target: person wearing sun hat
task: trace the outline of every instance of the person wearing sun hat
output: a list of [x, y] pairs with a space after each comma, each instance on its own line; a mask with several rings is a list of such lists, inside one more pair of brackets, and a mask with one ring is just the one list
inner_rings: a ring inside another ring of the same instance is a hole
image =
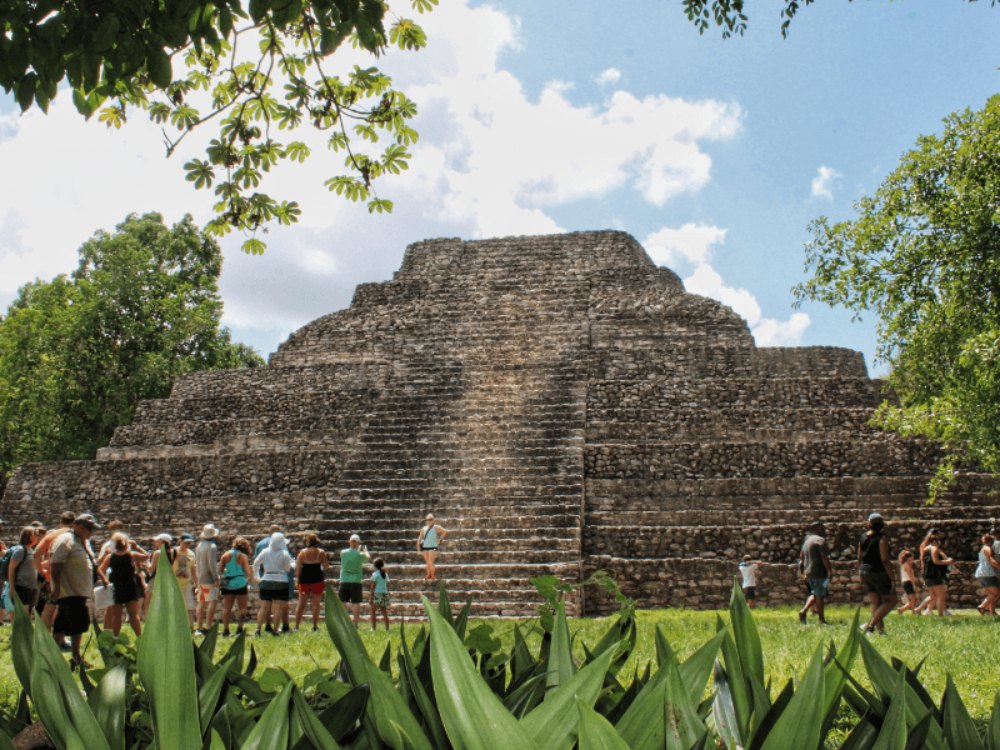
[[214, 624], [215, 610], [218, 602], [221, 579], [218, 567], [219, 555], [217, 539], [219, 535], [219, 529], [210, 523], [204, 526], [200, 534], [200, 541], [195, 552], [195, 565], [197, 572], [198, 587], [195, 617], [196, 633], [203, 633]]
[[[69, 636], [71, 645], [74, 666], [85, 666], [80, 648], [82, 634], [90, 627], [91, 617], [88, 601], [92, 598], [96, 563], [88, 543], [95, 529], [101, 527], [91, 513], [84, 513], [76, 516], [70, 529], [58, 537], [52, 545], [50, 574], [52, 586], [52, 597], [58, 608], [53, 628], [53, 632], [57, 643], [61, 643], [64, 636]], [[103, 575], [99, 573], [105, 584], [109, 585]]]

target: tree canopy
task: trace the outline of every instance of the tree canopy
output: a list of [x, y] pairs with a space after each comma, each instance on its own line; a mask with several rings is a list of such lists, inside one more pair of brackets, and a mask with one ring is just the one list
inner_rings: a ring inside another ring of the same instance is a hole
[[175, 376], [196, 370], [257, 366], [264, 362], [251, 348], [231, 342], [229, 332], [220, 327], [222, 304], [216, 287], [222, 261], [219, 245], [200, 232], [189, 217], [168, 229], [159, 215], [129, 216], [111, 235], [100, 231], [80, 248], [79, 268], [71, 275], [24, 285], [0, 322], [0, 483], [19, 462], [93, 457], [95, 450], [107, 443], [115, 427], [129, 422], [138, 400], [165, 397]]
[[994, 473], [1000, 470], [1000, 186], [1000, 95], [993, 95], [980, 111], [965, 110], [946, 117], [943, 134], [922, 137], [873, 195], [857, 202], [855, 220], [832, 223], [824, 216], [810, 224], [811, 240], [806, 249], [806, 270], [812, 277], [795, 289], [799, 300], [811, 299], [848, 308], [858, 315], [870, 311], [878, 317], [879, 357], [892, 365], [888, 381], [900, 401], [883, 403], [878, 416], [883, 425], [909, 435], [920, 435], [942, 441], [951, 449], [934, 488], [942, 486], [957, 462], [970, 461]]
[[[217, 199], [208, 231], [219, 237], [236, 228], [249, 234], [242, 248], [257, 254], [265, 249], [258, 232], [271, 223], [292, 224], [301, 212], [295, 200], [277, 199], [259, 190], [266, 173], [282, 161], [303, 162], [311, 151], [301, 140], [279, 140], [281, 130], [291, 134], [302, 125], [328, 132], [327, 148], [344, 155], [344, 170], [324, 183], [332, 191], [353, 201], [366, 201], [370, 212], [390, 212], [393, 203], [374, 192], [377, 178], [409, 168], [409, 147], [418, 137], [409, 124], [417, 108], [378, 68], [356, 65], [346, 74], [334, 74], [329, 59], [345, 41], [376, 57], [392, 45], [405, 50], [417, 50], [426, 44], [424, 32], [413, 20], [392, 15], [385, 0], [104, 0], [95, 3], [72, 0], [0, 0], [0, 87], [15, 96], [23, 111], [35, 105], [46, 111], [64, 79], [69, 85], [77, 109], [88, 118], [95, 114], [110, 127], [118, 128], [138, 111], [162, 127], [169, 156], [191, 131], [209, 123], [215, 130], [203, 157], [185, 162], [186, 177], [196, 188], [213, 189]], [[414, 11], [431, 11], [439, 0], [409, 0]]]

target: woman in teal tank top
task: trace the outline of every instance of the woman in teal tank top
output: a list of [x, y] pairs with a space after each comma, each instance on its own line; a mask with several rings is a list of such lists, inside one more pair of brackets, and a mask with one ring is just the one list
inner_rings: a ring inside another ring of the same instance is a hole
[[417, 542], [417, 551], [421, 553], [426, 563], [426, 570], [425, 579], [436, 580], [436, 574], [435, 563], [439, 547], [447, 533], [445, 529], [435, 523], [433, 514], [427, 514], [426, 519], [426, 524], [420, 531]]
[[221, 593], [223, 598], [222, 623], [223, 627], [222, 636], [230, 636], [229, 623], [234, 601], [238, 608], [238, 629], [242, 631], [248, 608], [248, 587], [253, 575], [249, 562], [250, 544], [246, 538], [237, 535], [233, 541], [230, 550], [221, 556], [219, 563], [222, 583]]

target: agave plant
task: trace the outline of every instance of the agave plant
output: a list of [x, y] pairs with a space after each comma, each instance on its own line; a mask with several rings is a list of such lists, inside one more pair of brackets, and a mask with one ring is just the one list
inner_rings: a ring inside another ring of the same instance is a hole
[[[541, 618], [513, 625], [513, 645], [505, 650], [489, 625], [470, 623], [468, 604], [455, 616], [443, 585], [437, 606], [424, 599], [428, 624], [375, 661], [367, 652], [345, 607], [328, 591], [326, 628], [342, 660], [336, 672], [313, 671], [299, 685], [280, 669], [268, 669], [256, 677], [257, 658], [242, 634], [216, 659], [217, 629], [196, 645], [191, 638], [183, 601], [166, 556], [161, 554], [146, 628], [135, 651], [104, 633], [98, 640], [103, 666], [74, 675], [44, 627], [33, 627], [21, 608], [16, 609], [11, 654], [23, 691], [15, 716], [0, 716], [0, 750], [11, 747], [11, 737], [37, 716], [59, 749], [202, 748], [206, 750], [380, 748], [403, 750], [483, 749], [497, 747], [598, 750], [728, 748], [732, 750], [819, 749], [827, 747], [834, 722], [850, 724], [842, 750], [1000, 750], [1000, 695], [983, 737], [978, 732], [950, 678], [939, 705], [919, 682], [919, 669], [884, 659], [853, 627], [841, 647], [818, 648], [799, 679], [774, 691], [767, 680], [759, 633], [739, 587], [734, 585], [727, 624], [719, 617], [715, 635], [681, 662], [662, 628], [655, 631], [656, 659], [628, 675], [621, 674], [637, 640], [634, 610], [627, 602], [596, 645], [580, 644], [583, 657], [578, 660], [561, 597], [566, 589], [542, 579], [538, 587], [550, 599]], [[868, 689], [850, 674], [859, 654], [873, 689]], [[531, 633], [542, 635], [537, 649], [532, 647]]]

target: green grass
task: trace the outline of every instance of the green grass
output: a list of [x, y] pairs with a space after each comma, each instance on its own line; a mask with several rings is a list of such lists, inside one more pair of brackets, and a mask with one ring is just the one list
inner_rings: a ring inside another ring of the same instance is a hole
[[[982, 721], [988, 717], [1000, 682], [996, 677], [996, 665], [1000, 663], [1000, 621], [962, 611], [949, 618], [892, 615], [887, 621], [887, 637], [867, 636], [885, 657], [895, 656], [912, 667], [925, 660], [919, 676], [932, 695], [939, 698], [944, 689], [946, 673], [951, 673], [972, 716]], [[846, 639], [854, 610], [845, 606], [828, 609], [829, 626], [800, 625], [792, 607], [758, 609], [753, 612], [762, 640], [766, 669], [775, 692], [787, 679], [800, 676], [815, 648], [832, 640], [839, 645]], [[728, 617], [726, 612], [673, 609], [638, 612], [638, 646], [620, 676], [627, 678], [635, 668], [655, 659], [654, 628], [660, 624], [681, 660], [713, 635], [717, 616]], [[340, 659], [322, 626], [319, 632], [306, 631], [280, 636], [264, 636], [248, 640], [258, 653], [259, 669], [282, 668], [299, 680], [315, 668], [332, 669]], [[19, 691], [9, 654], [10, 626], [0, 628], [0, 707], [12, 710]], [[581, 643], [594, 644], [608, 627], [608, 619], [578, 619], [570, 621], [578, 654], [582, 657]], [[378, 659], [389, 643], [398, 648], [401, 627], [394, 625], [388, 634], [383, 628], [373, 634], [365, 621], [360, 632], [372, 658]], [[509, 621], [488, 622], [507, 647], [511, 643], [514, 623]], [[852, 673], [865, 684], [864, 669], [859, 659]], [[419, 622], [405, 625], [409, 639], [420, 626]], [[94, 662], [100, 660], [91, 643], [87, 657]], [[219, 638], [220, 649], [225, 649], [226, 640]]]

